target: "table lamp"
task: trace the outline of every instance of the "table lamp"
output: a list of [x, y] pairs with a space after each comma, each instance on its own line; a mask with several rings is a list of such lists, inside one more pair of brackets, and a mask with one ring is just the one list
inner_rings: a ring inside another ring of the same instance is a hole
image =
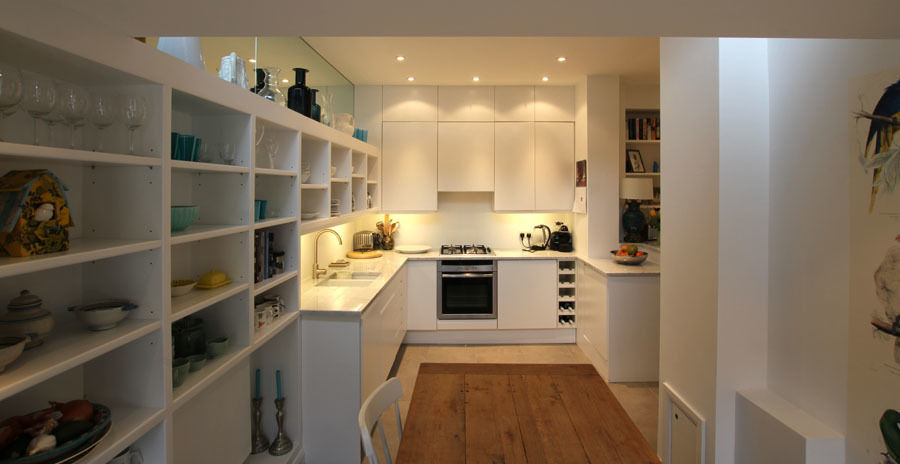
[[640, 209], [641, 200], [649, 200], [653, 198], [653, 186], [652, 179], [648, 178], [622, 178], [620, 185], [620, 198], [626, 199], [626, 209], [622, 217], [622, 225], [624, 232], [623, 242], [643, 242], [647, 240], [647, 226], [645, 218]]

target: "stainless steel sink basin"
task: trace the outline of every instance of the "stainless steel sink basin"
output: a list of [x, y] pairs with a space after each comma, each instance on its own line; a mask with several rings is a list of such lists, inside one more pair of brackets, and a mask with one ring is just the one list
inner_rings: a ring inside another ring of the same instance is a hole
[[315, 286], [338, 287], [362, 287], [370, 285], [376, 279], [381, 276], [381, 272], [333, 272], [318, 282]]

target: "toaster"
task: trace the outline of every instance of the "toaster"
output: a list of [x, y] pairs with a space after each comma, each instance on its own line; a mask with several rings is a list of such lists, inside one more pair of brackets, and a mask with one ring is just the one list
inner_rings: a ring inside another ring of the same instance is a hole
[[375, 246], [375, 232], [371, 231], [361, 231], [353, 234], [353, 251], [366, 251], [373, 250]]

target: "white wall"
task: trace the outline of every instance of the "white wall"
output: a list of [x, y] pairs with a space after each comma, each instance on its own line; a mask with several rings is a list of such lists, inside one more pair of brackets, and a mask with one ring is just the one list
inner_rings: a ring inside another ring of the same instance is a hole
[[[719, 114], [718, 87], [718, 41], [714, 39], [664, 39], [660, 43], [661, 67], [660, 78], [661, 126], [665, 128], [665, 140], [661, 147], [661, 155], [667, 167], [662, 186], [666, 223], [661, 246], [666, 252], [661, 278], [660, 337], [660, 383], [666, 382], [707, 420], [707, 464], [713, 463], [715, 442], [718, 256], [718, 196], [719, 138], [717, 121]], [[663, 451], [666, 445], [664, 433], [659, 433], [658, 450]], [[659, 424], [667, 423], [661, 413]]]
[[590, 237], [588, 248], [588, 256], [598, 258], [607, 258], [609, 250], [616, 249], [619, 242], [619, 226], [621, 214], [619, 207], [619, 186], [621, 150], [620, 137], [620, 128], [623, 124], [619, 103], [620, 81], [619, 76], [606, 76], [592, 75], [587, 78], [586, 94], [587, 118], [588, 191], [588, 226]]
[[847, 435], [848, 462], [864, 462], [855, 445], [854, 435], [870, 433], [874, 424], [855, 424], [852, 411], [848, 407], [848, 382], [852, 385], [855, 379], [848, 377], [849, 255], [852, 245], [849, 234], [849, 170], [855, 161], [849, 155], [851, 144], [848, 128], [849, 82], [851, 78], [898, 66], [900, 62], [900, 41], [804, 40], [769, 40], [769, 67], [771, 102], [771, 205], [770, 222], [768, 383], [770, 388], [833, 428]]
[[[353, 250], [353, 234], [359, 231], [367, 230], [375, 231], [375, 223], [381, 219], [381, 215], [369, 215], [355, 221], [332, 227], [342, 237], [342, 245], [337, 240], [332, 234], [323, 235], [319, 240], [319, 250], [318, 263], [320, 268], [326, 268], [329, 263], [341, 259], [346, 259], [346, 253]], [[301, 235], [301, 260], [300, 267], [301, 281], [312, 277], [312, 268], [314, 260], [314, 241], [316, 232]]]
[[442, 244], [485, 244], [496, 249], [520, 249], [519, 232], [530, 233], [534, 225], [543, 224], [550, 226], [551, 230], [556, 230], [555, 221], [563, 221], [568, 226], [572, 226], [572, 213], [538, 213], [500, 214], [492, 211], [493, 197], [491, 193], [453, 193], [445, 192], [438, 195], [438, 212], [429, 214], [392, 214], [391, 218], [401, 223], [400, 229], [395, 237], [395, 243], [401, 245], [422, 244], [437, 248]]
[[[722, 464], [735, 462], [735, 443], [742, 438], [735, 433], [736, 394], [739, 389], [764, 388], [766, 384], [766, 363], [768, 284], [769, 151], [769, 99], [767, 41], [763, 39], [719, 39], [719, 90], [718, 269], [718, 283], [716, 395], [716, 463]], [[669, 163], [666, 168], [673, 168], [675, 163]]]

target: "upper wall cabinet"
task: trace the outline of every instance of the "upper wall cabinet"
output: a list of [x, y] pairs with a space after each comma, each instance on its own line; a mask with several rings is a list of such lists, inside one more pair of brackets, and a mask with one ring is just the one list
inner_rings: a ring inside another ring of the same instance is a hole
[[438, 136], [436, 122], [385, 122], [383, 126], [382, 181], [383, 210], [388, 212], [403, 211], [437, 211], [437, 146]]
[[438, 90], [438, 121], [494, 121], [494, 87], [464, 86], [440, 86]]
[[537, 121], [560, 121], [571, 122], [575, 120], [575, 90], [573, 86], [537, 86], [535, 89], [535, 102], [534, 119]]
[[494, 88], [494, 115], [495, 121], [516, 121], [529, 122], [535, 120], [535, 87], [531, 86], [499, 86]]
[[439, 122], [438, 127], [438, 190], [444, 192], [485, 192], [494, 190], [494, 122]]
[[495, 178], [494, 211], [531, 211], [535, 209], [535, 191], [534, 122], [497, 122], [495, 126], [495, 149], [494, 153], [495, 161]]
[[386, 122], [391, 121], [405, 122], [410, 121], [438, 121], [438, 115], [437, 105], [438, 99], [438, 88], [434, 86], [384, 86], [383, 91], [383, 109], [382, 120]]
[[574, 153], [574, 124], [562, 122], [540, 122], [535, 124], [535, 211], [570, 211], [573, 205], [575, 168]]

